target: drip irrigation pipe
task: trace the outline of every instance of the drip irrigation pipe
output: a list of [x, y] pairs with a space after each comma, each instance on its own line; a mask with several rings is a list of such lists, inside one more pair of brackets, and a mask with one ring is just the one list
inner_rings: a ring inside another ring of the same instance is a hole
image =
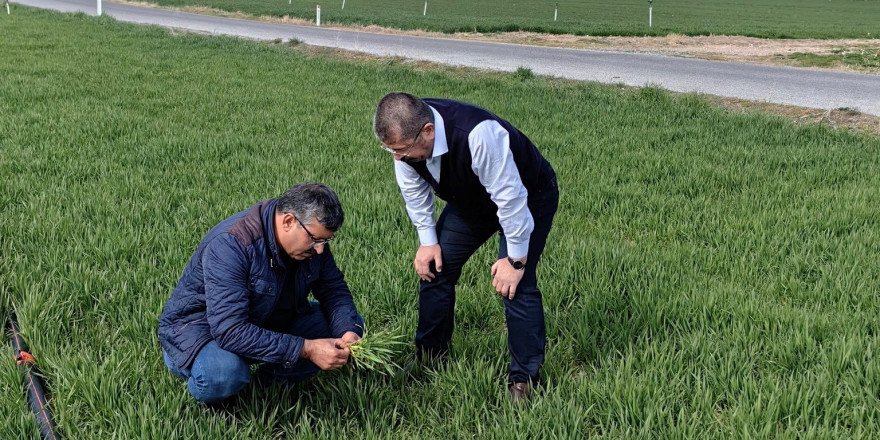
[[28, 351], [28, 347], [21, 336], [18, 323], [13, 312], [8, 323], [12, 333], [12, 340], [15, 361], [22, 369], [24, 373], [24, 382], [27, 392], [27, 398], [30, 409], [34, 414], [40, 429], [42, 440], [60, 440], [56, 426], [47, 405], [45, 385], [37, 367], [35, 358]]

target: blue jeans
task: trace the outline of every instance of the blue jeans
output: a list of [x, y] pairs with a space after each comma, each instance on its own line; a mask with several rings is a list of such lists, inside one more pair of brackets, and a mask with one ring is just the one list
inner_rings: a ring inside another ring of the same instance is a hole
[[[437, 232], [443, 260], [443, 269], [440, 273], [431, 265], [435, 278], [430, 282], [421, 281], [419, 295], [419, 318], [415, 341], [419, 358], [444, 356], [450, 345], [454, 324], [455, 286], [459, 280], [463, 266], [473, 253], [495, 233], [500, 231], [500, 224], [494, 212], [478, 215], [460, 209], [450, 203], [444, 209], [437, 222]], [[559, 195], [555, 176], [543, 189], [529, 194], [528, 206], [534, 220], [534, 228], [531, 234], [525, 273], [517, 288], [514, 300], [503, 299], [508, 332], [508, 349], [511, 357], [508, 373], [508, 382], [540, 382], [539, 370], [544, 361], [546, 332], [541, 293], [537, 286], [536, 269], [547, 240], [558, 205]], [[498, 258], [507, 257], [507, 242], [502, 231], [499, 242]]]
[[[163, 356], [166, 367], [177, 377], [186, 382], [188, 390], [195, 399], [204, 403], [216, 403], [236, 394], [250, 382], [250, 365], [256, 362], [222, 349], [216, 341], [212, 340], [198, 352], [190, 368], [178, 369], [163, 350]], [[310, 339], [332, 338], [332, 334], [326, 319], [317, 302], [311, 302], [312, 313], [295, 316], [287, 333]], [[265, 364], [261, 366], [258, 373], [261, 379], [291, 384], [305, 380], [320, 370], [312, 361], [301, 359], [288, 369], [276, 364]], [[363, 318], [358, 314], [359, 325], [363, 326]]]

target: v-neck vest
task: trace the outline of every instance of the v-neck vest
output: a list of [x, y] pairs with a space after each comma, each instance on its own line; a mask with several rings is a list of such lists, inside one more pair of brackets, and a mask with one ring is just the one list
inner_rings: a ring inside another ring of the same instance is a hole
[[[486, 110], [470, 104], [446, 99], [427, 98], [423, 100], [438, 112], [443, 119], [448, 148], [448, 152], [440, 156], [441, 161], [440, 182], [436, 181], [428, 170], [425, 162], [408, 163], [432, 188], [437, 196], [447, 202], [468, 211], [475, 212], [495, 212], [497, 208], [472, 168], [472, 158], [468, 137], [477, 125], [487, 120], [495, 120], [509, 133], [510, 149], [521, 179], [527, 190], [532, 194], [543, 188], [556, 174], [529, 138], [505, 120]], [[488, 145], [487, 148], [502, 148], [502, 145]]]

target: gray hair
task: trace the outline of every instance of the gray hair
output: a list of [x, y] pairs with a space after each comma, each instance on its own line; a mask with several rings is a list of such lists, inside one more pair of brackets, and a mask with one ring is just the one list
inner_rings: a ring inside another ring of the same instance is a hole
[[411, 94], [403, 92], [391, 92], [384, 96], [380, 101], [374, 114], [373, 125], [374, 134], [383, 144], [396, 134], [401, 139], [415, 138], [424, 126], [426, 124], [434, 121], [434, 116], [430, 107], [421, 99]]
[[276, 213], [291, 213], [304, 224], [308, 225], [315, 219], [330, 231], [337, 231], [341, 226], [344, 220], [344, 213], [337, 195], [330, 187], [320, 183], [307, 182], [296, 185], [281, 195], [277, 200]]

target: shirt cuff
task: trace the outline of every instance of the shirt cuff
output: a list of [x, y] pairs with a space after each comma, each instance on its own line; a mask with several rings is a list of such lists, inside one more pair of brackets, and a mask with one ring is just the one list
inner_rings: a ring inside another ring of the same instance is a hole
[[438, 240], [435, 228], [430, 228], [428, 229], [422, 229], [418, 230], [419, 241], [422, 246], [431, 246], [437, 244]]
[[508, 255], [510, 258], [517, 259], [527, 257], [528, 254], [529, 242], [527, 241], [521, 244], [514, 245], [509, 242], [507, 244]]

